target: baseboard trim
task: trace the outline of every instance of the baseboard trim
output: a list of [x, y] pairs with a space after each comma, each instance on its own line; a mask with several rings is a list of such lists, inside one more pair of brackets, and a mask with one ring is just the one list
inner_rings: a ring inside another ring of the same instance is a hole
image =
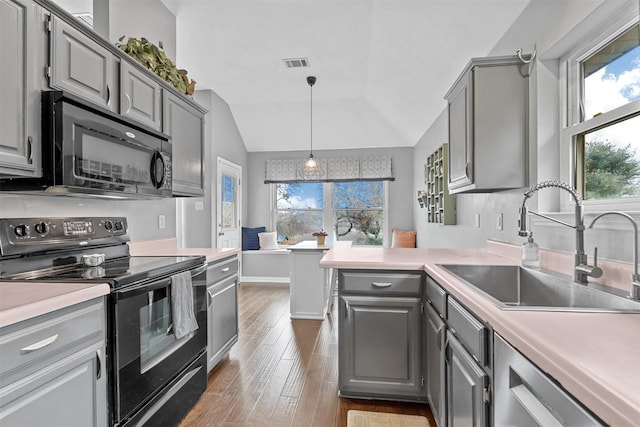
[[240, 276], [240, 282], [244, 282], [267, 283], [283, 283], [290, 284], [290, 277], [276, 277], [254, 276]]

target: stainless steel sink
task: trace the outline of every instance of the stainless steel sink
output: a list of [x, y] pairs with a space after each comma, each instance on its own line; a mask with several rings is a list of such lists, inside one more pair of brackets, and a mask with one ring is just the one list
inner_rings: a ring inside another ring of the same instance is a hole
[[503, 309], [520, 310], [569, 311], [640, 313], [640, 302], [629, 299], [623, 296], [604, 291], [604, 287], [600, 285], [596, 288], [591, 285], [583, 285], [574, 283], [569, 280], [545, 272], [517, 266], [483, 265], [439, 265], [493, 300], [496, 305]]

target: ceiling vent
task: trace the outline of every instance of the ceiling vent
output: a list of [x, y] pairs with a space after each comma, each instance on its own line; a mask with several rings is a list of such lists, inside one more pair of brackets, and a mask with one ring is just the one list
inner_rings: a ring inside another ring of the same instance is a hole
[[91, 28], [93, 28], [93, 17], [91, 13], [86, 12], [84, 13], [77, 13], [73, 14], [73, 16]]
[[288, 69], [289, 68], [294, 68], [309, 67], [309, 62], [307, 58], [286, 58], [288, 59], [283, 59], [284, 62]]

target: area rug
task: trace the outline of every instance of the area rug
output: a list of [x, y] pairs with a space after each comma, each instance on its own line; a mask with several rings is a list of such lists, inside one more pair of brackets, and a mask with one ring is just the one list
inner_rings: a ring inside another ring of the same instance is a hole
[[376, 412], [353, 410], [349, 410], [347, 414], [347, 427], [430, 427], [428, 419], [423, 416], [399, 414]]

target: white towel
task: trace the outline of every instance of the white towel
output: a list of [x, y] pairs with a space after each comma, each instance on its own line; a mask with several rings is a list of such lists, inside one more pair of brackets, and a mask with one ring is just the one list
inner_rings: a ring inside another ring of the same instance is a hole
[[174, 336], [179, 339], [198, 329], [198, 325], [195, 317], [194, 308], [192, 283], [190, 271], [186, 271], [172, 276], [172, 284], [171, 288], [172, 298], [171, 297]]

